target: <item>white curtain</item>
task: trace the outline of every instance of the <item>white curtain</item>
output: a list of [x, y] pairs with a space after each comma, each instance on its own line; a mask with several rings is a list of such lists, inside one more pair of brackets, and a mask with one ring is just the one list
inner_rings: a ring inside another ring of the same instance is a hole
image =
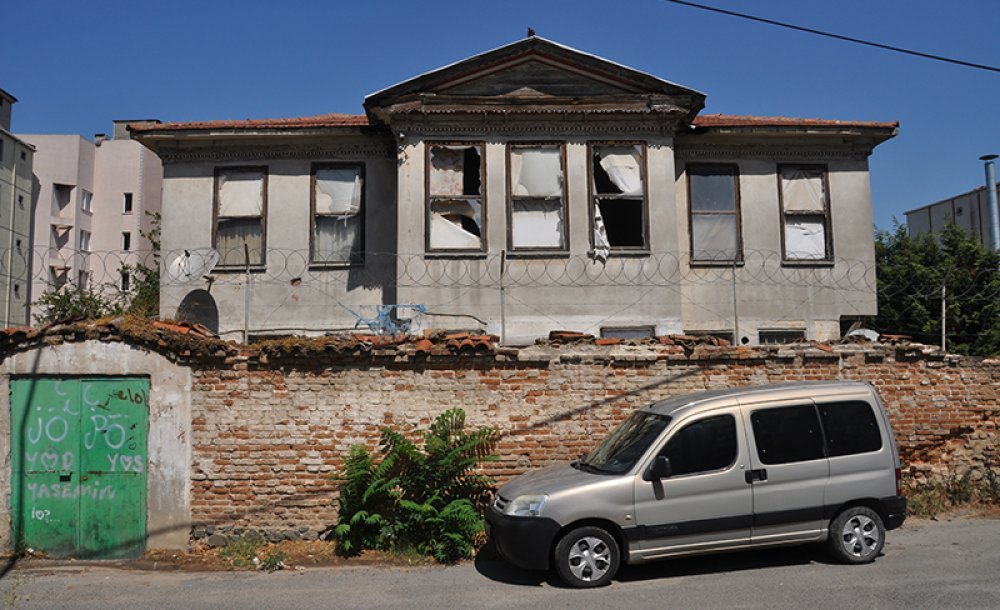
[[734, 260], [737, 255], [737, 225], [735, 215], [696, 214], [692, 216], [693, 260]]
[[594, 210], [594, 258], [605, 263], [610, 254], [610, 246], [600, 207], [600, 205], [595, 203]]
[[597, 150], [600, 164], [612, 182], [625, 196], [639, 196], [643, 195], [641, 154], [643, 150], [638, 145], [629, 147], [602, 147]]
[[262, 227], [260, 218], [235, 218], [233, 219], [219, 219], [216, 240], [216, 248], [220, 255], [220, 264], [225, 265], [244, 265], [246, 261], [244, 249], [245, 243], [249, 250], [249, 261], [250, 265], [261, 264], [263, 260], [262, 237]]
[[360, 216], [356, 215], [351, 216], [343, 215], [341, 216], [318, 216], [315, 220], [314, 249], [313, 258], [314, 262], [332, 263], [345, 262], [351, 262], [353, 256], [358, 254], [360, 243]]
[[263, 176], [262, 172], [234, 171], [227, 171], [219, 174], [219, 217], [238, 217], [261, 216], [263, 212]]
[[825, 199], [823, 179], [823, 172], [816, 170], [810, 170], [799, 168], [782, 168], [783, 207], [785, 211], [800, 212], [814, 212], [823, 213], [825, 209]]
[[[431, 204], [430, 245], [431, 249], [482, 249], [482, 206], [479, 200], [452, 200], [450, 201], [436, 201]], [[463, 218], [471, 219], [480, 230], [479, 236], [463, 228]]]
[[513, 200], [512, 205], [512, 245], [516, 248], [558, 248], [563, 247], [564, 241], [563, 237], [564, 231], [561, 200], [553, 201], [529, 200]]
[[813, 220], [786, 218], [785, 231], [785, 258], [796, 260], [820, 260], [826, 258], [825, 231], [825, 223], [821, 220]]
[[315, 194], [316, 214], [321, 215], [355, 215], [360, 211], [362, 188], [360, 168], [325, 168], [316, 170]]
[[563, 193], [563, 181], [561, 157], [561, 150], [557, 147], [542, 147], [540, 148], [513, 148], [510, 155], [512, 194], [519, 197], [561, 197]]

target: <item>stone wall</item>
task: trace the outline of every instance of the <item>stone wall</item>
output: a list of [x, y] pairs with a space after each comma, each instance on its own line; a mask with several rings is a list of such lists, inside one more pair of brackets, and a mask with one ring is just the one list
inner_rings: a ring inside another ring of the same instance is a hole
[[905, 466], [916, 480], [925, 480], [965, 474], [981, 479], [989, 469], [1000, 475], [996, 422], [1000, 362], [940, 355], [919, 346], [853, 344], [752, 349], [698, 345], [622, 344], [607, 346], [569, 343], [462, 353], [428, 353], [402, 347], [355, 356], [300, 352], [277, 357], [251, 353], [212, 363], [194, 364], [192, 394], [192, 516], [196, 535], [253, 527], [294, 537], [312, 537], [335, 521], [333, 475], [350, 445], [363, 442], [374, 449], [380, 427], [389, 423], [414, 432], [448, 408], [463, 407], [472, 426], [493, 425], [503, 434], [497, 451], [501, 460], [490, 464], [486, 471], [501, 480], [532, 468], [576, 457], [590, 448], [633, 409], [662, 398], [701, 390], [763, 383], [837, 379], [871, 381], [886, 400]]

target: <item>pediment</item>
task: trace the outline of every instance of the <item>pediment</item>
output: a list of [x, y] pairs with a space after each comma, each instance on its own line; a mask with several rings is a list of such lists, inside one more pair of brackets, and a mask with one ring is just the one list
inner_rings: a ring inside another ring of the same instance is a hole
[[433, 92], [453, 96], [487, 97], [580, 97], [618, 95], [638, 92], [635, 88], [591, 76], [582, 71], [555, 65], [536, 57], [510, 65], [506, 65], [489, 71], [468, 76], [457, 83], [450, 83], [438, 88]]

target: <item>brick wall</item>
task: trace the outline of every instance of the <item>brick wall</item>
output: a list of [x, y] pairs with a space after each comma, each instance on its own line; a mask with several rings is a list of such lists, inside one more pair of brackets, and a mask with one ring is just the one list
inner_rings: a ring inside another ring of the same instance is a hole
[[351, 359], [319, 355], [267, 359], [253, 356], [230, 358], [224, 366], [196, 365], [192, 393], [192, 520], [199, 525], [274, 528], [313, 534], [334, 522], [333, 487], [329, 479], [351, 444], [375, 445], [380, 427], [388, 423], [410, 430], [418, 429], [447, 408], [463, 407], [472, 426], [491, 425], [502, 431], [498, 460], [487, 471], [502, 480], [530, 468], [573, 458], [584, 452], [633, 409], [661, 398], [703, 390], [772, 382], [841, 379], [874, 382], [887, 403], [903, 459], [917, 480], [970, 472], [979, 479], [989, 467], [998, 473], [997, 390], [1000, 379], [1000, 362], [939, 356], [915, 347], [844, 345], [830, 347], [769, 348], [684, 347], [673, 345], [620, 345], [607, 347], [571, 344], [499, 350], [489, 354], [434, 356], [397, 351]]

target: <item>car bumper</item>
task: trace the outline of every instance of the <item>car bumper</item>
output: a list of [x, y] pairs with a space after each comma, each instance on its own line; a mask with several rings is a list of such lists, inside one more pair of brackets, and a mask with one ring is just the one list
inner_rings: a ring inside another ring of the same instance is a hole
[[907, 513], [907, 504], [905, 496], [892, 496], [882, 500], [886, 512], [885, 529], [890, 530], [895, 529], [901, 526], [905, 520]]
[[519, 517], [503, 515], [492, 509], [486, 510], [487, 529], [490, 539], [494, 542], [499, 553], [505, 560], [521, 568], [533, 570], [545, 570], [549, 568], [553, 541], [560, 528], [559, 524], [551, 519], [540, 517]]

